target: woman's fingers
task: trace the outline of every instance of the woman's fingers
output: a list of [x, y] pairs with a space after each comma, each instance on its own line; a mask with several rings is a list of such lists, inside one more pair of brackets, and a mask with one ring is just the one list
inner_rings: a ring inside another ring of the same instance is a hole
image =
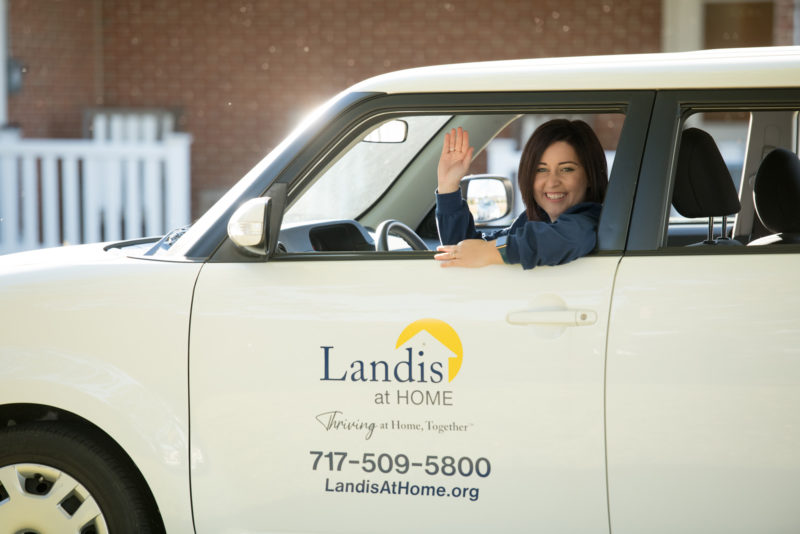
[[453, 151], [458, 153], [462, 153], [466, 152], [469, 148], [469, 133], [460, 126], [454, 130], [454, 138], [451, 144]]
[[455, 245], [442, 245], [436, 248], [439, 253], [433, 257], [439, 261], [442, 267], [481, 267], [492, 264], [502, 264], [503, 261], [493, 242], [488, 242], [481, 239], [467, 239]]
[[434, 259], [441, 262], [448, 263], [456, 259], [456, 253], [457, 245], [441, 245], [436, 248], [438, 253], [434, 255]]
[[[443, 143], [442, 152], [442, 156], [448, 155], [450, 151], [451, 141], [451, 132], [446, 132], [445, 135]], [[454, 131], [453, 134], [454, 136]]]
[[434, 254], [434, 259], [439, 262], [440, 267], [459, 267], [468, 266], [463, 263], [463, 259], [460, 255], [461, 247], [461, 242], [457, 245], [441, 245], [437, 247], [438, 254]]
[[461, 127], [451, 129], [451, 131], [445, 133], [442, 149], [442, 156], [450, 155], [456, 160], [462, 160], [464, 156], [472, 153], [472, 148], [469, 144], [469, 133]]
[[461, 127], [451, 129], [451, 131], [445, 133], [442, 154], [465, 152], [469, 149], [469, 137], [468, 132]]

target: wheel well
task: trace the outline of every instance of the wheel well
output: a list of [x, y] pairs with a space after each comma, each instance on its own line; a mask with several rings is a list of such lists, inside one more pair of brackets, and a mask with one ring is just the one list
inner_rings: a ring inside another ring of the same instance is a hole
[[157, 513], [163, 529], [163, 520], [151, 490], [140, 470], [122, 447], [110, 436], [100, 428], [89, 421], [69, 411], [45, 405], [17, 403], [0, 406], [0, 428], [22, 425], [43, 421], [57, 421], [76, 429], [89, 434], [125, 463], [132, 473], [138, 478], [138, 482], [146, 491], [152, 506], [153, 512]]

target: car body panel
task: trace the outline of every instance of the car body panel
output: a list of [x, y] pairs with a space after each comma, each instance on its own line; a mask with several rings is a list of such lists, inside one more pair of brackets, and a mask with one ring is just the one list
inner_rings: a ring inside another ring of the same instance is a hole
[[546, 58], [459, 64], [418, 68], [390, 73], [366, 80], [354, 86], [354, 90], [395, 93], [469, 91], [576, 90], [662, 89], [776, 87], [797, 87], [798, 47], [771, 47], [766, 48], [723, 49], [657, 54], [625, 54], [606, 56], [582, 56], [566, 58]]
[[[538, 268], [536, 277], [513, 266], [498, 266], [477, 270], [444, 270], [423, 253], [420, 259], [357, 261], [274, 261], [261, 264], [207, 264], [199, 277], [193, 312], [191, 381], [193, 469], [192, 490], [199, 533], [257, 531], [405, 532], [484, 531], [488, 523], [506, 531], [532, 530], [559, 523], [564, 532], [608, 532], [604, 467], [603, 396], [605, 332], [610, 293], [618, 256], [585, 258], [564, 266]], [[420, 382], [418, 365], [442, 356], [426, 330], [396, 348], [395, 344], [405, 327], [427, 317], [442, 320], [456, 332], [463, 348], [463, 363], [453, 382]], [[470, 487], [479, 491], [476, 500], [400, 494], [336, 493], [336, 484], [366, 480], [378, 485], [385, 481], [423, 485]], [[585, 327], [510, 325], [506, 317], [510, 312], [591, 309], [597, 320]], [[354, 380], [353, 361], [405, 361], [411, 347], [416, 382]], [[425, 475], [423, 465], [428, 455], [489, 459], [492, 471], [489, 477]], [[363, 454], [404, 454], [421, 465], [405, 473], [364, 473]], [[452, 405], [396, 403], [403, 391], [418, 391], [432, 396], [450, 390]], [[312, 469], [313, 450], [348, 452], [343, 469]], [[325, 428], [333, 411], [346, 421], [377, 423], [375, 430]], [[464, 426], [462, 431], [438, 433], [426, 427], [426, 420]], [[422, 425], [420, 430], [391, 429], [396, 421]]]
[[0, 256], [0, 367], [6, 377], [16, 377], [13, 381], [4, 380], [0, 392], [0, 404], [27, 404], [58, 408], [92, 423], [112, 438], [129, 455], [150, 484], [169, 532], [191, 532], [191, 519], [186, 513], [190, 506], [188, 479], [188, 436], [187, 343], [192, 290], [200, 264], [163, 262], [129, 258], [117, 249], [105, 250], [104, 245], [85, 245]]
[[623, 258], [617, 275], [610, 325], [607, 372], [607, 438], [611, 523], [614, 533], [655, 532], [795, 532], [800, 518], [795, 500], [800, 493], [800, 415], [796, 408], [800, 403], [800, 319], [797, 313], [800, 285], [792, 283], [800, 269], [800, 255], [796, 253], [749, 255], [662, 255]]

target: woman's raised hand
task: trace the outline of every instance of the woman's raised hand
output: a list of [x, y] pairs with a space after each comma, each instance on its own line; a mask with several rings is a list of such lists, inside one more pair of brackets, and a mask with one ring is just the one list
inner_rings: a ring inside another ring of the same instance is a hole
[[438, 181], [438, 193], [442, 194], [454, 192], [460, 190], [460, 181], [466, 174], [472, 159], [474, 149], [469, 144], [469, 135], [467, 131], [459, 127], [445, 134], [442, 152], [437, 169]]

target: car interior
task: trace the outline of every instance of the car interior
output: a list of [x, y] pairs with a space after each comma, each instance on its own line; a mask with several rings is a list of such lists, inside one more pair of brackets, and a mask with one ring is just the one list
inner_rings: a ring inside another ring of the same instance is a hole
[[[462, 188], [479, 230], [487, 231], [507, 227], [524, 208], [516, 183], [516, 170], [523, 145], [538, 124], [556, 117], [581, 118], [594, 127], [606, 151], [612, 181], [614, 157], [624, 119], [623, 114], [595, 113], [568, 114], [526, 113], [436, 114], [390, 115], [345, 146], [325, 166], [292, 187], [279, 238], [278, 253], [394, 251], [433, 251], [439, 243], [435, 218], [436, 170], [444, 133], [457, 125], [469, 131], [471, 145], [475, 147], [475, 158]], [[800, 175], [798, 159], [798, 111], [794, 109], [695, 109], [686, 113], [674, 157], [672, 203], [669, 222], [664, 229], [663, 248], [697, 247], [697, 251], [709, 252], [720, 247], [753, 246], [798, 242], [800, 224], [796, 215], [800, 204]], [[493, 179], [506, 185], [511, 194], [481, 193], [481, 187]]]
[[666, 247], [737, 245], [760, 246], [782, 243], [795, 243], [800, 224], [800, 161], [798, 157], [798, 111], [794, 109], [780, 110], [733, 110], [723, 113], [717, 112], [693, 114], [685, 121], [677, 160], [672, 201], [674, 210], [669, 222]]
[[[412, 116], [394, 117], [376, 126], [347, 147], [312, 180], [297, 187], [290, 194], [290, 204], [281, 226], [279, 252], [286, 253], [386, 250], [434, 250], [439, 243], [435, 218], [436, 171], [444, 133], [459, 125], [469, 132], [470, 144], [475, 147], [474, 161], [462, 187], [479, 229], [487, 231], [507, 227], [524, 208], [516, 183], [516, 170], [524, 143], [538, 125], [555, 117], [580, 118], [591, 124], [602, 124], [609, 133], [601, 137], [611, 167], [624, 116], [620, 114], [574, 114], [481, 114]], [[376, 143], [370, 140], [381, 127], [399, 121], [406, 122], [407, 136], [402, 142]], [[493, 193], [473, 198], [471, 193], [492, 180], [501, 182], [508, 188], [511, 198]], [[363, 208], [351, 199], [364, 191], [368, 192]], [[371, 154], [351, 157], [366, 145]], [[490, 217], [481, 217], [479, 211], [488, 209], [487, 204], [492, 208]], [[370, 191], [376, 182], [383, 184], [384, 189]], [[394, 172], [380, 177], [381, 171], [394, 168]], [[393, 152], [401, 155], [395, 163]], [[349, 159], [358, 159], [357, 164], [350, 164]], [[412, 150], [403, 150], [406, 143]], [[414, 138], [419, 132], [423, 139]], [[386, 152], [379, 156], [373, 152]]]

